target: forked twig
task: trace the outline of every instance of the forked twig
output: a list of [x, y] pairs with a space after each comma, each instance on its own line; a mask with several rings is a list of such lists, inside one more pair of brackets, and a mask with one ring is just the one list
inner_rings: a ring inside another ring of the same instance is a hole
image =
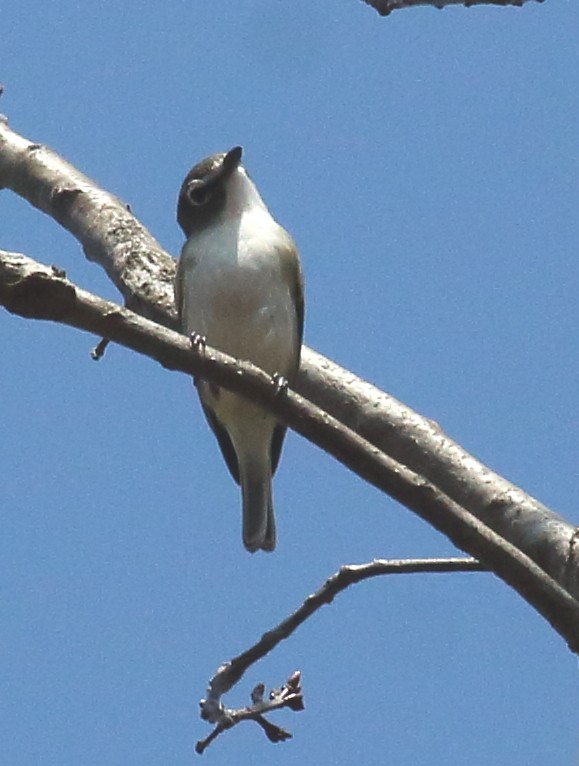
[[482, 564], [473, 558], [448, 558], [444, 559], [378, 560], [359, 565], [344, 565], [334, 574], [313, 594], [309, 595], [295, 612], [261, 637], [253, 646], [219, 667], [209, 683], [207, 697], [200, 702], [201, 718], [216, 725], [210, 735], [196, 744], [196, 752], [201, 754], [212, 741], [223, 732], [244, 720], [255, 720], [264, 730], [271, 742], [286, 741], [292, 734], [266, 720], [262, 714], [285, 707], [298, 711], [304, 709], [300, 683], [300, 671], [293, 673], [281, 688], [271, 691], [267, 700], [263, 699], [265, 688], [264, 684], [258, 684], [251, 693], [251, 705], [237, 709], [224, 708], [220, 698], [231, 689], [242, 677], [247, 669], [277, 646], [283, 639], [287, 638], [316, 611], [324, 605], [332, 602], [336, 595], [351, 585], [373, 577], [392, 574], [469, 572], [490, 571]]

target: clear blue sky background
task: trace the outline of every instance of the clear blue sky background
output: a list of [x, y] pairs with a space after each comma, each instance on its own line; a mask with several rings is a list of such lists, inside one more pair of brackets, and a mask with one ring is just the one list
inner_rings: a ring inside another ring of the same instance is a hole
[[[0, 79], [6, 86], [0, 109], [25, 137], [48, 144], [124, 201], [169, 251], [177, 255], [182, 240], [174, 218], [177, 189], [190, 165], [210, 153], [243, 144], [247, 166], [274, 215], [292, 232], [300, 248], [307, 281], [306, 342], [438, 422], [473, 454], [574, 522], [579, 523], [578, 335], [579, 159], [579, 6], [570, 0], [552, 0], [519, 8], [413, 9], [382, 19], [358, 0], [123, 3], [9, 0], [3, 4]], [[8, 766], [114, 766], [192, 763], [194, 742], [209, 730], [197, 717], [197, 703], [213, 670], [292, 610], [342, 564], [374, 558], [453, 554], [448, 541], [299, 437], [290, 434], [274, 487], [280, 540], [275, 555], [248, 555], [241, 546], [239, 498], [186, 378], [115, 346], [98, 365], [88, 357], [96, 339], [59, 326], [21, 320], [4, 312], [0, 314], [1, 367], [0, 388], [0, 761]], [[490, 574], [387, 578], [358, 586], [341, 596], [249, 674], [226, 702], [241, 705], [255, 682], [277, 685], [296, 667], [303, 671], [306, 711], [278, 713], [275, 720], [294, 731], [293, 741], [271, 746], [255, 725], [244, 725], [218, 740], [202, 758], [212, 764], [388, 763], [399, 766], [444, 763], [534, 765], [577, 763], [579, 756], [579, 665], [558, 636], [515, 594]], [[0, 245], [65, 269], [75, 283], [115, 300], [116, 290], [59, 226], [7, 191], [0, 195]]]

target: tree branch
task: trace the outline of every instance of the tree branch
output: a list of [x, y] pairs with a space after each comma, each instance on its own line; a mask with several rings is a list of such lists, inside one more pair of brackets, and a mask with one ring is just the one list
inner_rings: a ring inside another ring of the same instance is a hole
[[131, 214], [127, 205], [111, 194], [102, 189], [54, 152], [40, 144], [33, 143], [11, 131], [4, 117], [0, 114], [0, 189], [8, 188], [54, 219], [72, 234], [81, 244], [88, 260], [100, 264], [124, 298], [127, 306], [159, 323], [176, 328], [176, 315], [173, 296], [174, 261], [139, 222]]
[[[427, 573], [487, 572], [488, 568], [475, 559], [455, 558], [441, 559], [385, 560], [379, 559], [359, 565], [342, 565], [338, 571], [328, 578], [316, 592], [308, 596], [302, 604], [292, 614], [266, 633], [251, 647], [232, 659], [222, 664], [210, 680], [207, 692], [207, 699], [203, 701], [207, 707], [219, 705], [221, 697], [237, 684], [249, 667], [265, 656], [284, 640], [291, 636], [295, 631], [300, 626], [325, 604], [330, 604], [338, 594], [352, 585], [374, 577], [398, 574]], [[207, 716], [207, 720], [213, 720]]]
[[[475, 5], [515, 6], [520, 7], [530, 0], [361, 0], [376, 10], [380, 16], [386, 17], [395, 10], [419, 6], [432, 6], [441, 10], [447, 6], [456, 4], [463, 5], [468, 8]], [[545, 0], [534, 0], [541, 3]]]
[[248, 362], [240, 362], [207, 346], [201, 353], [184, 336], [76, 287], [57, 269], [43, 266], [22, 255], [0, 251], [0, 303], [13, 313], [32, 318], [53, 320], [97, 334], [155, 359], [167, 368], [198, 376], [249, 398], [262, 406], [306, 438], [315, 443], [364, 479], [406, 506], [448, 537], [457, 546], [487, 565], [541, 613], [568, 644], [572, 651], [579, 653], [579, 603], [525, 554], [498, 535], [424, 478], [380, 451], [358, 434], [312, 403], [290, 390], [279, 395], [271, 377]]
[[265, 686], [262, 682], [255, 686], [251, 693], [251, 704], [245, 707], [237, 709], [229, 709], [220, 705], [216, 708], [206, 700], [201, 700], [201, 717], [216, 724], [212, 732], [203, 740], [197, 742], [195, 750], [198, 754], [202, 754], [209, 744], [219, 735], [242, 721], [252, 720], [260, 726], [269, 740], [274, 743], [282, 742], [292, 737], [291, 733], [265, 719], [264, 714], [283, 708], [288, 708], [295, 712], [301, 712], [304, 708], [301, 686], [301, 675], [300, 671], [294, 671], [279, 689], [272, 689], [264, 700]]
[[[436, 486], [445, 494], [526, 554], [575, 597], [579, 598], [579, 547], [576, 543], [576, 529], [535, 499], [485, 466], [445, 435], [438, 425], [424, 418], [392, 397], [304, 345], [296, 390], [381, 450]], [[80, 241], [89, 259], [100, 264], [123, 295], [127, 305], [139, 313], [169, 327], [175, 327], [173, 296], [174, 262], [116, 198], [101, 189], [47, 147], [32, 143], [11, 130], [5, 120], [0, 119], [0, 188], [9, 188], [55, 219]]]
[[239, 682], [248, 668], [274, 649], [281, 641], [289, 637], [323, 605], [332, 603], [336, 595], [352, 585], [374, 577], [395, 574], [429, 573], [481, 572], [489, 570], [475, 559], [449, 558], [445, 559], [377, 560], [360, 565], [343, 565], [337, 572], [327, 579], [320, 589], [306, 598], [302, 605], [275, 627], [265, 633], [253, 646], [220, 666], [209, 682], [206, 698], [200, 701], [201, 718], [215, 724], [213, 731], [196, 745], [196, 752], [202, 754], [206, 748], [217, 736], [243, 720], [261, 721], [267, 736], [271, 741], [278, 742], [290, 738], [291, 734], [261, 718], [264, 713], [282, 707], [288, 707], [296, 712], [304, 709], [300, 685], [301, 676], [299, 670], [292, 674], [280, 690], [271, 690], [267, 701], [263, 700], [265, 687], [262, 682], [253, 689], [251, 696], [252, 705], [238, 709], [231, 709], [223, 706], [221, 698]]

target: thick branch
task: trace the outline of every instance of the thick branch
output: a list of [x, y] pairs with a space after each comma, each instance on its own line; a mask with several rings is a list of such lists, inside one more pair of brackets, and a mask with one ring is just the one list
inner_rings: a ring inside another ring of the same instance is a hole
[[381, 452], [358, 434], [307, 400], [289, 390], [280, 396], [270, 377], [248, 362], [242, 363], [209, 347], [202, 353], [194, 352], [188, 339], [132, 312], [77, 288], [54, 268], [45, 267], [21, 255], [0, 251], [0, 303], [10, 311], [23, 316], [56, 321], [100, 335], [159, 361], [166, 368], [200, 376], [216, 384], [251, 398], [295, 430], [325, 450], [364, 479], [408, 507], [454, 542], [457, 546], [487, 565], [540, 612], [565, 639], [573, 651], [579, 652], [579, 603], [527, 556], [498, 535], [425, 479]]
[[[389, 455], [436, 485], [439, 489], [529, 556], [571, 593], [579, 598], [579, 551], [573, 527], [536, 500], [486, 467], [446, 436], [438, 426], [365, 381], [312, 350], [304, 347], [296, 390]], [[172, 286], [175, 264], [118, 200], [102, 190], [48, 148], [32, 143], [10, 130], [6, 122], [0, 120], [0, 187], [10, 188], [66, 227], [83, 245], [88, 257], [100, 264], [123, 295], [127, 305], [144, 315], [171, 328], [175, 322]]]
[[[530, 0], [363, 0], [363, 2], [375, 9], [383, 17], [388, 16], [391, 12], [395, 10], [419, 6], [431, 6], [438, 9], [442, 9], [447, 6], [456, 4], [463, 5], [467, 8], [476, 5], [484, 5], [515, 6], [520, 7]], [[534, 0], [537, 2], [544, 2], [544, 0]]]
[[174, 261], [132, 215], [127, 206], [114, 196], [102, 189], [54, 152], [42, 145], [33, 143], [10, 130], [4, 118], [0, 114], [0, 189], [9, 188], [62, 225], [81, 243], [88, 259], [101, 265], [123, 296], [127, 305], [135, 311], [167, 326], [176, 327], [176, 316], [173, 298]]

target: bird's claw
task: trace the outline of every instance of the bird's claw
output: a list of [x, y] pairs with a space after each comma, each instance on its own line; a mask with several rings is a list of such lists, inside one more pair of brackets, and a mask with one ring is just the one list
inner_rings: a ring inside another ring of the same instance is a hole
[[200, 354], [204, 353], [207, 343], [207, 337], [196, 332], [192, 332], [189, 337], [190, 343], [193, 350]]
[[281, 374], [276, 372], [272, 376], [272, 381], [274, 388], [274, 398], [276, 398], [286, 391], [289, 386], [288, 380]]

